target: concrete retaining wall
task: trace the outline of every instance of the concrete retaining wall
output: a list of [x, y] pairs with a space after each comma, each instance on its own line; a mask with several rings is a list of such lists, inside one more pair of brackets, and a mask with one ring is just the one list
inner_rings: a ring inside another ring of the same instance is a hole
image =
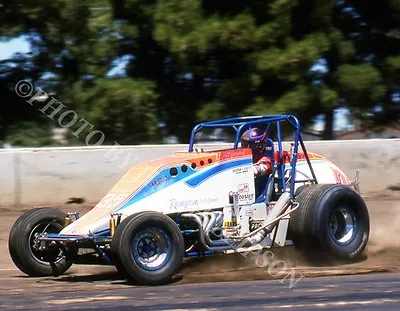
[[[176, 151], [187, 151], [187, 145], [162, 145], [154, 146], [89, 147], [77, 148], [5, 149], [0, 151], [0, 206], [41, 205], [45, 204], [58, 205], [65, 203], [69, 198], [74, 197], [84, 198], [86, 202], [93, 203], [97, 202], [130, 167], [137, 163], [171, 154]], [[356, 168], [360, 168], [361, 189], [363, 193], [385, 190], [388, 186], [400, 184], [400, 139], [390, 139], [386, 140], [328, 141], [320, 141], [306, 142], [307, 149], [325, 156], [336, 164], [353, 180]], [[205, 150], [222, 148], [228, 145], [203, 145]]]

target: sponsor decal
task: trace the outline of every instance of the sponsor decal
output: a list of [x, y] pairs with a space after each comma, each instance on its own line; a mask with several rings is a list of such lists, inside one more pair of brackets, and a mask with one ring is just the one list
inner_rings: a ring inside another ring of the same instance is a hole
[[339, 184], [348, 184], [350, 183], [348, 179], [345, 175], [344, 175], [337, 169], [331, 166], [331, 171], [332, 169], [335, 179], [336, 183]]
[[254, 198], [254, 193], [249, 193], [249, 184], [247, 183], [243, 183], [245, 184], [239, 184], [238, 187], [238, 197], [239, 201], [246, 201], [253, 200]]
[[166, 175], [162, 175], [164, 176], [157, 177], [150, 182], [146, 187], [145, 190], [146, 190], [143, 194], [144, 197], [146, 197], [154, 193], [159, 190], [160, 190], [165, 186], [169, 179], [170, 178]]
[[352, 258], [358, 255], [362, 250], [365, 246], [368, 240], [368, 234], [366, 233], [364, 233], [362, 237], [361, 243], [360, 244], [358, 248], [354, 251], [350, 253], [349, 258]]
[[155, 187], [151, 187], [149, 190], [144, 192], [143, 195], [145, 197], [146, 197], [156, 192], [157, 188]]
[[343, 181], [342, 176], [338, 171], [336, 175], [337, 179], [337, 183], [342, 184], [343, 184]]
[[105, 208], [118, 206], [121, 203], [126, 199], [129, 194], [130, 193], [125, 193], [117, 194], [109, 193], [111, 194], [107, 194], [98, 204], [97, 207]]
[[183, 209], [187, 209], [199, 206], [199, 205], [216, 203], [220, 200], [218, 198], [214, 198], [206, 197], [204, 198], [194, 199], [180, 200], [174, 199], [170, 199], [170, 208], [175, 209], [175, 210], [183, 208]]
[[254, 193], [239, 193], [238, 197], [239, 201], [246, 201], [253, 200], [254, 198]]
[[164, 175], [162, 176], [157, 178], [151, 181], [151, 187], [156, 187], [161, 185], [165, 183], [169, 179], [168, 176]]
[[[310, 160], [313, 160], [324, 159], [324, 157], [320, 155], [312, 153], [308, 153], [308, 156]], [[306, 160], [305, 154], [303, 152], [299, 152], [297, 156], [297, 160]]]
[[253, 209], [250, 205], [250, 207], [246, 208], [245, 212], [245, 216], [252, 217], [253, 217], [254, 213]]
[[238, 149], [234, 150], [226, 150], [221, 152], [220, 156], [220, 160], [224, 160], [226, 159], [238, 157], [246, 155], [250, 155], [249, 150], [245, 149]]
[[225, 221], [223, 224], [224, 227], [232, 227], [237, 225], [237, 222], [235, 221]]
[[249, 191], [249, 187], [248, 183], [244, 183], [246, 184], [239, 184], [238, 189], [239, 192], [247, 192]]
[[238, 174], [247, 173], [249, 171], [250, 167], [251, 166], [245, 166], [247, 167], [242, 167], [234, 168], [233, 171], [234, 174]]
[[234, 197], [237, 196], [238, 201], [241, 202], [246, 202], [250, 200], [253, 200], [255, 195], [254, 193], [249, 193], [250, 188], [248, 183], [238, 184], [238, 190], [237, 192], [231, 191], [229, 193], [229, 202], [230, 204], [234, 204]]

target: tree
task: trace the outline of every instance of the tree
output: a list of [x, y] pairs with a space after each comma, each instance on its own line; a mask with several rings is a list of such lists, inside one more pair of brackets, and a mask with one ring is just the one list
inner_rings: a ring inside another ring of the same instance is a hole
[[[311, 29], [300, 34], [295, 34], [296, 25], [293, 16], [298, 1], [277, 0], [268, 2], [262, 1], [239, 2], [225, 1], [166, 1], [160, 0], [157, 4], [154, 17], [154, 38], [159, 46], [171, 54], [166, 58], [168, 67], [161, 71], [168, 73], [171, 79], [160, 79], [158, 84], [162, 89], [160, 100], [167, 99], [163, 101], [168, 110], [176, 112], [167, 119], [168, 129], [180, 130], [173, 125], [185, 123], [186, 130], [182, 130], [180, 137], [186, 136], [194, 121], [205, 119], [238, 115], [246, 113], [257, 114], [291, 113], [302, 115], [304, 122], [309, 122], [321, 111], [315, 101], [309, 96], [309, 92], [314, 90], [311, 79], [307, 75], [307, 71], [329, 48], [329, 39], [325, 33], [319, 29]], [[135, 58], [134, 62], [141, 62], [140, 58]], [[171, 94], [163, 90], [172, 90]], [[181, 109], [182, 105], [189, 108]]]
[[[359, 0], [334, 1], [284, 0], [261, 1], [161, 0], [142, 1], [136, 0], [98, 0], [90, 2], [60, 0], [35, 2], [20, 0], [17, 5], [5, 3], [0, 15], [0, 31], [4, 38], [26, 34], [32, 46], [32, 55], [20, 55], [18, 60], [8, 60], [0, 63], [0, 87], [8, 102], [13, 102], [12, 85], [21, 78], [27, 78], [51, 92], [61, 101], [104, 132], [109, 141], [117, 140], [122, 143], [141, 143], [159, 141], [156, 132], [159, 124], [164, 124], [168, 134], [177, 136], [180, 142], [186, 142], [192, 126], [199, 121], [246, 114], [268, 114], [289, 113], [298, 115], [304, 126], [310, 124], [317, 115], [324, 113], [326, 122], [324, 138], [333, 138], [333, 111], [344, 104], [359, 118], [373, 117], [375, 122], [384, 122], [398, 118], [395, 107], [399, 91], [399, 76], [398, 35], [399, 9], [398, 0], [388, 0], [371, 3]], [[5, 130], [17, 122], [38, 118], [26, 107], [21, 110], [2, 107], [1, 114], [3, 138]]]
[[361, 29], [358, 42], [357, 40], [360, 57], [362, 57], [375, 66], [381, 75], [383, 83], [385, 87], [383, 99], [379, 103], [376, 108], [368, 114], [368, 117], [378, 124], [387, 124], [388, 122], [399, 121], [400, 117], [400, 102], [398, 98], [400, 91], [400, 58], [399, 54], [400, 38], [399, 26], [400, 20], [400, 2], [396, 0], [374, 1], [368, 4], [363, 1], [358, 0], [348, 1], [357, 15], [358, 24]]
[[400, 8], [398, 1], [394, 0], [368, 2], [355, 0], [338, 2], [332, 18], [334, 30], [333, 48], [324, 56], [329, 70], [323, 79], [325, 83], [335, 90], [340, 103], [344, 103], [352, 113], [353, 117], [369, 124], [376, 122], [383, 124], [390, 120], [398, 120], [400, 116], [400, 110], [395, 113], [394, 95], [399, 92], [399, 80], [394, 73], [400, 69], [398, 61], [398, 49], [400, 36], [395, 36], [400, 16]]
[[157, 133], [158, 120], [155, 115], [157, 95], [154, 90], [155, 86], [153, 82], [145, 80], [134, 80], [130, 78], [122, 78], [118, 79], [97, 79], [94, 85], [88, 88], [82, 87], [78, 82], [71, 92], [71, 101], [77, 102], [77, 110], [81, 115], [85, 115], [86, 119], [96, 126], [96, 129], [104, 132], [108, 143], [115, 141], [120, 144], [128, 144], [134, 142], [138, 144], [146, 142], [155, 142], [160, 143]]
[[[78, 110], [83, 117], [89, 119], [93, 116], [92, 122], [97, 122], [96, 127], [110, 131], [105, 136], [111, 140], [116, 139], [126, 142], [135, 143], [154, 140], [154, 129], [158, 123], [154, 110], [154, 101], [157, 96], [153, 82], [140, 79], [107, 79], [106, 75], [115, 63], [117, 55], [116, 43], [118, 39], [118, 22], [114, 22], [112, 9], [107, 1], [100, 0], [89, 3], [76, 0], [70, 1], [56, 0], [51, 2], [45, 1], [34, 2], [21, 0], [17, 5], [5, 2], [0, 27], [1, 34], [7, 37], [25, 35], [29, 38], [32, 52], [17, 62], [19, 66], [15, 69], [16, 59], [5, 60], [0, 66], [0, 70], [5, 74], [0, 76], [0, 82], [3, 98], [14, 101], [21, 102], [16, 110], [16, 104], [3, 105], [1, 109], [0, 140], [6, 135], [6, 129], [16, 130], [13, 124], [22, 120], [36, 120], [36, 122], [50, 122], [31, 109], [13, 93], [13, 87], [18, 80], [25, 79], [31, 80], [35, 86], [39, 86], [56, 95], [57, 99], [67, 105], [68, 109]], [[36, 127], [35, 122], [24, 123]], [[120, 131], [125, 131], [124, 136]], [[127, 133], [133, 129], [133, 133]]]

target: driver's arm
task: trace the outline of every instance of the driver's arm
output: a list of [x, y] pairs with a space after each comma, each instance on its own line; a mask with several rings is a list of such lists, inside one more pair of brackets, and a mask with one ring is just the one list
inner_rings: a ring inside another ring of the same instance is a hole
[[264, 156], [253, 165], [254, 177], [263, 176], [269, 175], [272, 171], [272, 163], [269, 157], [265, 156]]

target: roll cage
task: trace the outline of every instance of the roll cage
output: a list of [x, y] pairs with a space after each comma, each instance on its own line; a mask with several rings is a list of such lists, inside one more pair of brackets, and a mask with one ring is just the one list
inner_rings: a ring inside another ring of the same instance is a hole
[[[264, 131], [268, 134], [268, 132], [274, 125], [276, 129], [277, 145], [278, 148], [277, 153], [278, 159], [275, 164], [272, 173], [262, 194], [257, 198], [256, 202], [265, 201], [265, 198], [268, 186], [273, 178], [277, 183], [282, 192], [290, 191], [290, 195], [293, 199], [295, 190], [295, 183], [305, 182], [318, 183], [301, 134], [299, 121], [294, 115], [264, 115], [260, 116], [236, 117], [218, 120], [199, 123], [193, 129], [191, 133], [188, 152], [194, 152], [195, 135], [207, 128], [232, 128], [235, 132], [235, 138], [233, 146], [234, 150], [239, 148], [240, 138], [244, 131], [255, 126], [260, 127], [265, 127]], [[288, 123], [294, 129], [294, 139], [290, 153], [290, 158], [289, 163], [291, 168], [286, 172], [285, 164], [283, 159], [284, 153], [282, 141], [282, 131], [281, 124]], [[296, 180], [296, 165], [298, 157], [299, 145], [303, 153], [313, 178], [305, 180]], [[277, 179], [273, 177], [277, 173]]]

